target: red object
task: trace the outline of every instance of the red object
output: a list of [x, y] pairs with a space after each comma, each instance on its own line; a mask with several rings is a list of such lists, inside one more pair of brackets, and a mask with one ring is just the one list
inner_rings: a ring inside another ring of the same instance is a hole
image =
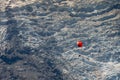
[[77, 41], [77, 45], [78, 47], [82, 47], [83, 45], [82, 41]]

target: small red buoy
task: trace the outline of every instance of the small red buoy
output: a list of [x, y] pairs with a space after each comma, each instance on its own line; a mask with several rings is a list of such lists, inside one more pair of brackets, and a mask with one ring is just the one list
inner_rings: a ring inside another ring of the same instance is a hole
[[77, 45], [78, 47], [82, 47], [83, 45], [82, 41], [77, 41]]

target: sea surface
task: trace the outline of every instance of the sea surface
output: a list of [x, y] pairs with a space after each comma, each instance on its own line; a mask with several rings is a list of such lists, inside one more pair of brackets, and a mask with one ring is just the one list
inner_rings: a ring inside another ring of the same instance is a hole
[[[27, 0], [14, 0], [4, 1], [0, 0], [0, 7], [4, 10], [0, 10], [0, 80], [120, 80], [120, 0], [35, 0], [31, 0], [27, 2]], [[80, 39], [83, 43], [83, 47], [79, 48], [75, 43]], [[3, 3], [7, 3], [4, 6]], [[20, 5], [24, 3], [24, 5]]]

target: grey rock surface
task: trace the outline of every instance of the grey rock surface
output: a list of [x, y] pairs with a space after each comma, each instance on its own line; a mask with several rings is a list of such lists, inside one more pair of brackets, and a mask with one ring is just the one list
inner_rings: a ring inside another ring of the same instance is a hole
[[[21, 0], [21, 3], [19, 5], [16, 0], [10, 0], [4, 2], [0, 1], [0, 3], [7, 3], [7, 5], [3, 5], [0, 11], [0, 80], [120, 80], [120, 0], [62, 0], [30, 0], [28, 5], [27, 0]], [[76, 44], [78, 40], [83, 40], [83, 48], [78, 48]]]

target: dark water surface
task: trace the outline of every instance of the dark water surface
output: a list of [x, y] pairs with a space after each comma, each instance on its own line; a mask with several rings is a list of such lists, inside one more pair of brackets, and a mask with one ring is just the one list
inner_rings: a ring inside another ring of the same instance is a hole
[[[87, 3], [87, 0], [85, 1], [80, 0], [75, 2], [73, 1], [75, 5], [69, 4], [71, 2], [64, 0], [44, 0], [44, 1], [31, 4], [20, 7], [11, 8], [10, 6], [7, 6], [4, 12], [0, 11], [0, 70], [0, 80], [120, 80], [120, 0], [110, 0], [96, 2], [96, 0], [93, 0], [93, 2]], [[83, 48], [79, 49], [76, 45], [77, 40], [83, 40]]]

